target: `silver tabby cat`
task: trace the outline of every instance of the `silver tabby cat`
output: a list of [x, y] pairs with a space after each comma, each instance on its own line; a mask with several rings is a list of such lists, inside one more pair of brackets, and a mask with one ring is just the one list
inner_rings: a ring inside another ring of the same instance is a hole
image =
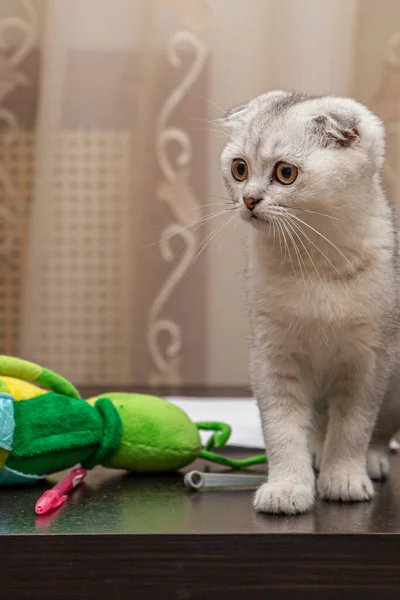
[[[269, 462], [268, 480], [256, 493], [254, 504], [258, 511], [291, 514], [305, 512], [312, 507], [317, 489], [319, 496], [326, 500], [349, 501], [369, 500], [373, 494], [371, 479], [384, 479], [389, 473], [388, 443], [400, 427], [399, 290], [398, 240], [394, 212], [382, 189], [381, 172], [384, 160], [384, 129], [379, 119], [366, 108], [352, 99], [332, 97], [313, 97], [280, 91], [274, 91], [257, 97], [248, 103], [230, 110], [222, 120], [230, 135], [221, 157], [222, 174], [231, 198], [248, 224], [248, 292], [247, 303], [251, 327], [250, 369], [253, 388], [259, 404]], [[319, 474], [316, 485], [314, 467]]]

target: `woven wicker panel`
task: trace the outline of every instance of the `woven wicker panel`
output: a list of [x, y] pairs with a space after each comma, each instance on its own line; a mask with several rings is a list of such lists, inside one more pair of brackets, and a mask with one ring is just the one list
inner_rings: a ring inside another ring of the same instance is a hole
[[40, 315], [41, 337], [36, 359], [46, 364], [51, 356], [56, 357], [54, 363], [59, 371], [79, 381], [91, 382], [124, 380], [127, 376], [127, 319], [132, 308], [128, 304], [125, 281], [122, 273], [121, 264], [129, 241], [130, 201], [128, 191], [131, 132], [113, 131], [76, 130], [60, 133], [57, 145], [58, 151], [55, 157], [53, 204], [49, 217], [51, 251], [42, 265], [39, 281], [43, 309]]
[[19, 347], [20, 306], [21, 302], [21, 280], [23, 272], [27, 237], [28, 215], [33, 192], [34, 170], [34, 133], [30, 131], [20, 131], [15, 137], [12, 144], [7, 143], [0, 137], [0, 191], [1, 205], [0, 224], [1, 256], [0, 279], [0, 353], [13, 354], [18, 353]]

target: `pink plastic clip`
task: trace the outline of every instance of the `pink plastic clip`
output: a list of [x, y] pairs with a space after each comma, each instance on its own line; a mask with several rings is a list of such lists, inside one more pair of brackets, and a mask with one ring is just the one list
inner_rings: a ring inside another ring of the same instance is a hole
[[83, 468], [76, 468], [69, 475], [62, 480], [51, 489], [46, 491], [37, 501], [35, 507], [35, 512], [40, 515], [59, 507], [64, 503], [67, 498], [67, 494], [78, 485], [82, 482], [86, 475], [86, 470]]

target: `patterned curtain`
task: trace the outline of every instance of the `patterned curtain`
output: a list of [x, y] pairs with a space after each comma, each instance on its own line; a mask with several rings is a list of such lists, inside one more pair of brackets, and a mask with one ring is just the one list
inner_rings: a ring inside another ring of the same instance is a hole
[[318, 93], [351, 94], [377, 111], [388, 128], [387, 180], [392, 200], [398, 204], [400, 59], [400, 6], [397, 0], [262, 0], [47, 0], [0, 0], [0, 352], [26, 357], [60, 371], [78, 384], [131, 385], [247, 385], [247, 330], [244, 288], [244, 228], [224, 215], [225, 193], [218, 174], [218, 157], [223, 140], [212, 119], [230, 105], [242, 102], [263, 91], [278, 87]]

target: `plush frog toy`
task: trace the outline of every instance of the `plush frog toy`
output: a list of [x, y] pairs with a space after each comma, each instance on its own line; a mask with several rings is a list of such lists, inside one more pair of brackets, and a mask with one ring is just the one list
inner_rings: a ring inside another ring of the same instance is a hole
[[[124, 393], [109, 393], [84, 401], [72, 384], [56, 373], [28, 361], [7, 356], [0, 356], [0, 484], [26, 483], [41, 479], [47, 475], [81, 464], [87, 470], [99, 465], [136, 472], [157, 473], [179, 470], [199, 457], [234, 468], [240, 468], [265, 461], [265, 455], [254, 456], [244, 460], [232, 460], [213, 452], [213, 448], [222, 448], [230, 436], [230, 427], [226, 424], [213, 422], [193, 423], [182, 409], [167, 401], [154, 396]], [[206, 446], [202, 447], [199, 430], [209, 430], [211, 434]]]

